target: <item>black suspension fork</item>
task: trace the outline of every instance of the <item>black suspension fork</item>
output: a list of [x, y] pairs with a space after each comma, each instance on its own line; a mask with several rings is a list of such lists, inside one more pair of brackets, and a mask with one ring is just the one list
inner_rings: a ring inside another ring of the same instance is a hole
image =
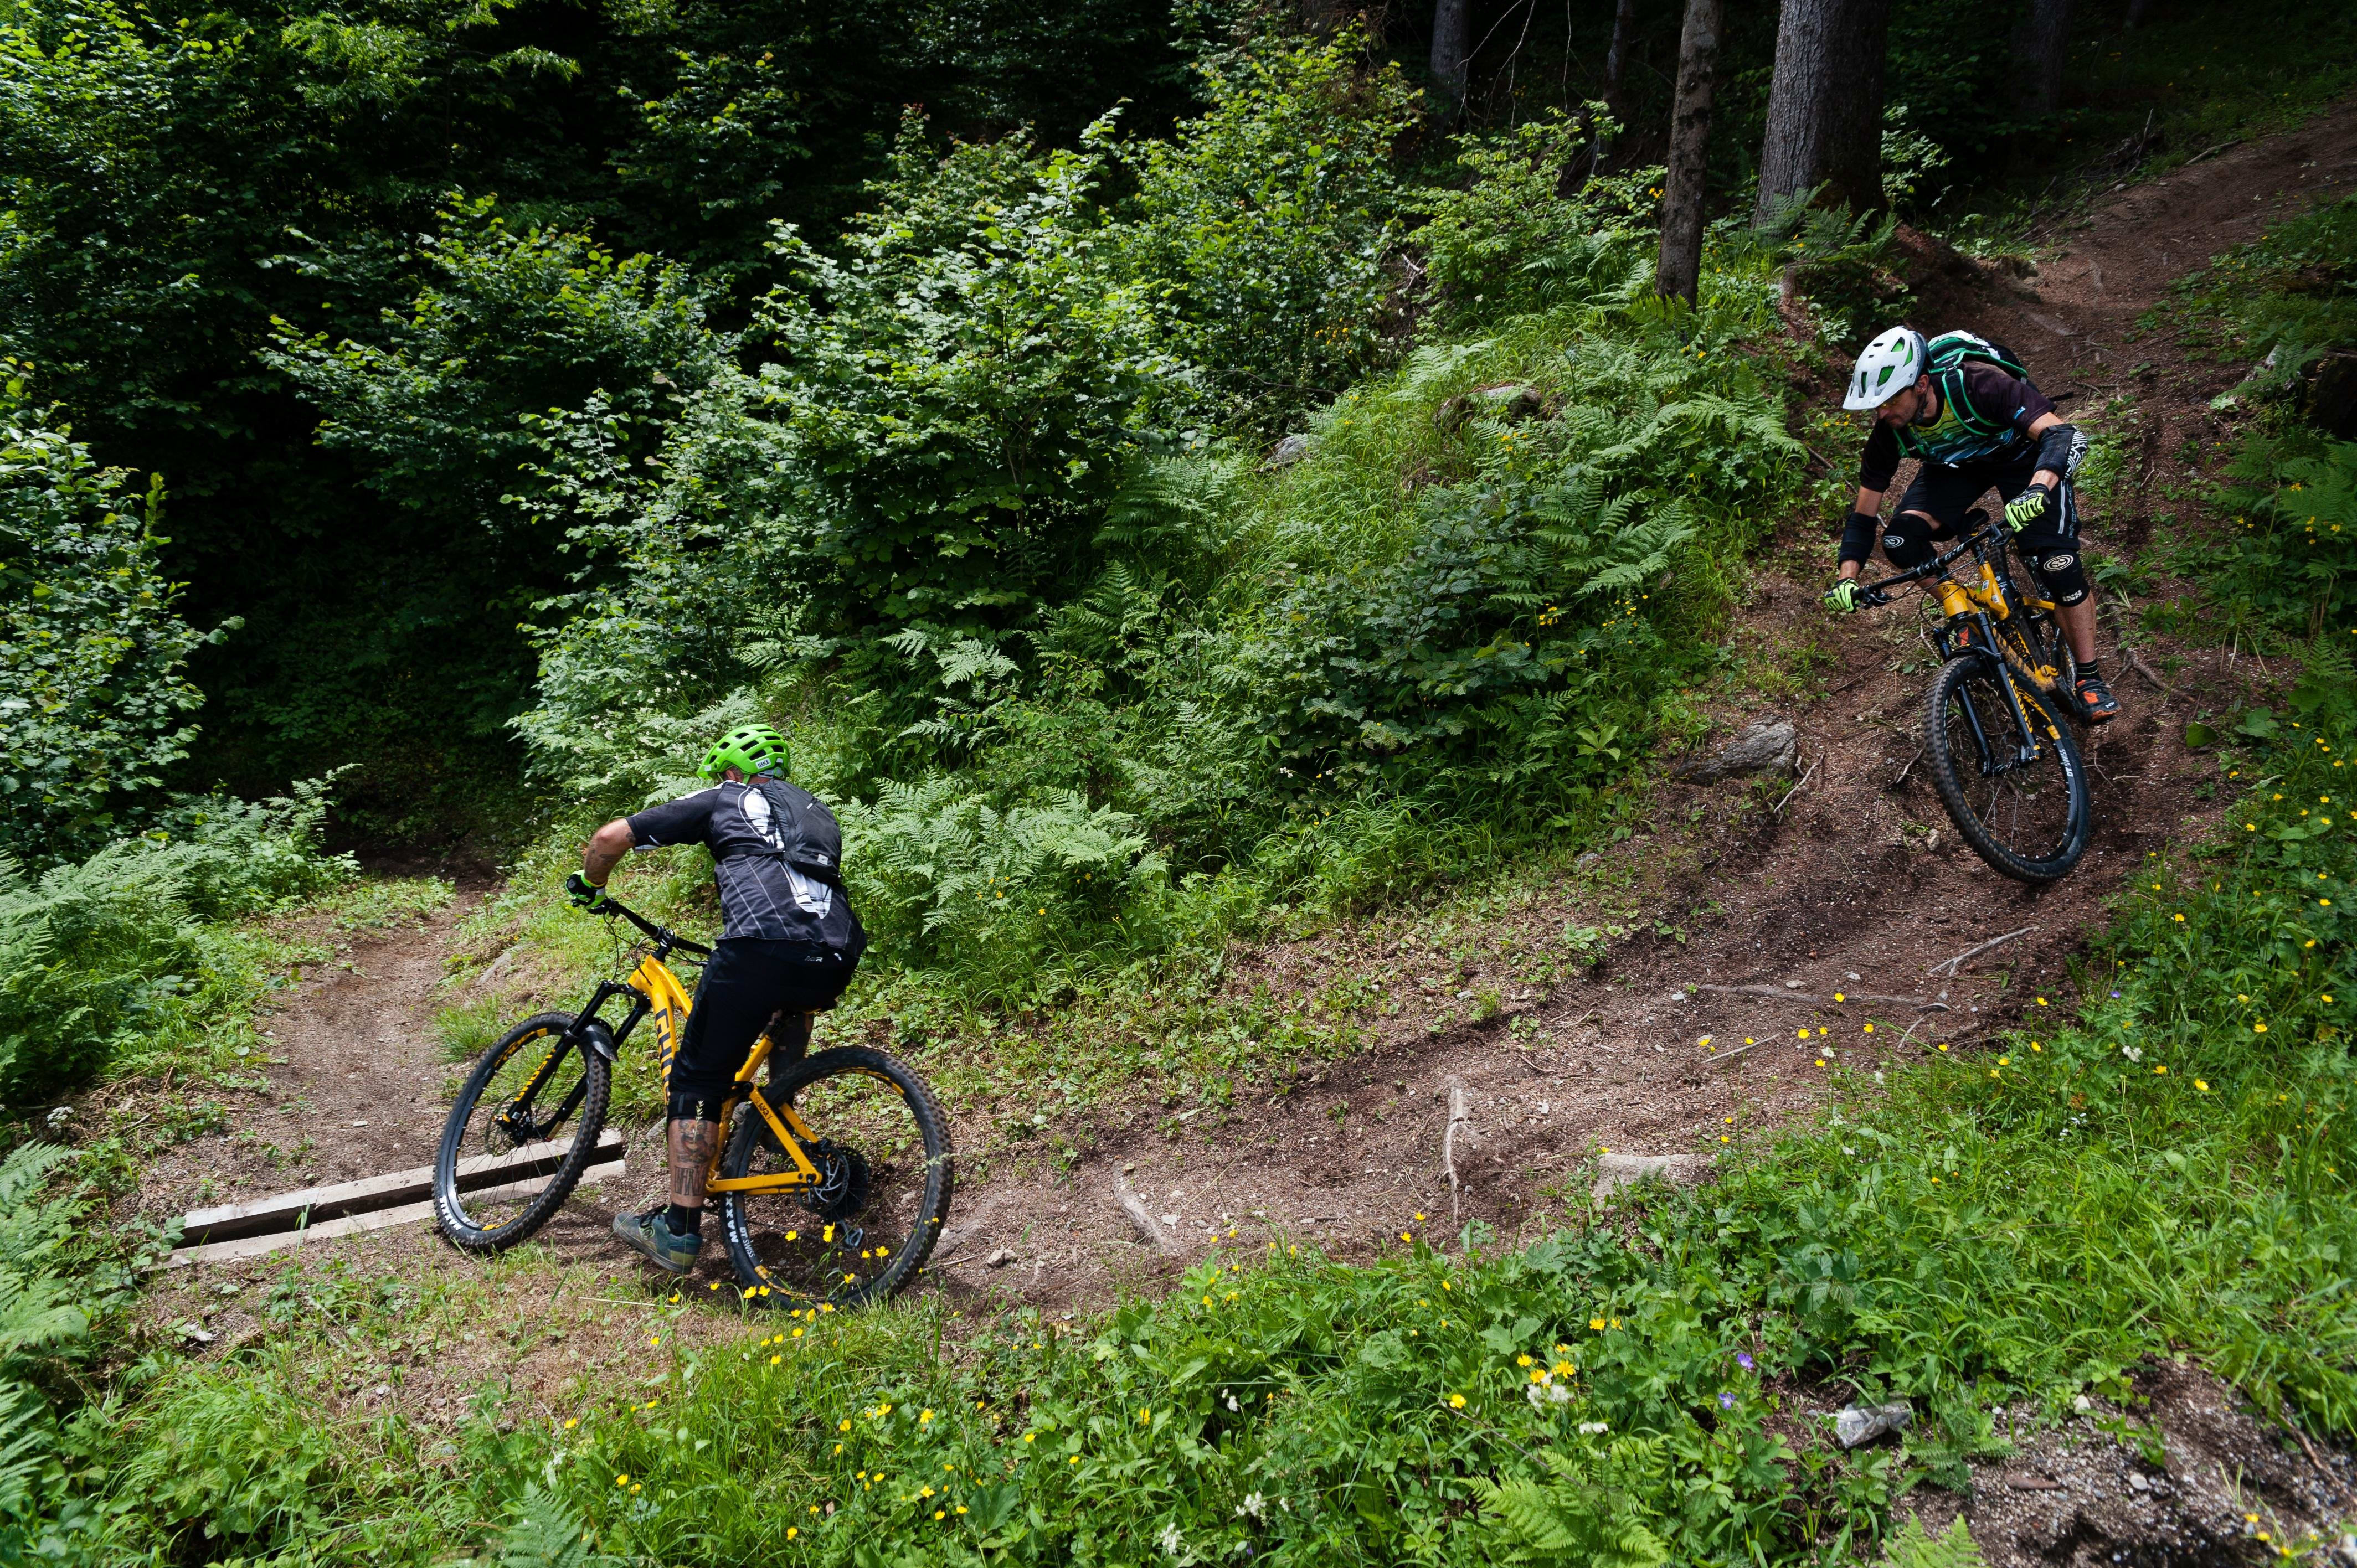
[[2025, 749], [2018, 748], [2012, 758], [2001, 764], [1996, 760], [1994, 749], [1968, 693], [1960, 693], [1963, 707], [1983, 758], [1983, 777], [1992, 778], [2022, 766], [2037, 756], [2038, 741], [2010, 671], [2000, 653], [1987, 656], [2024, 739]]
[[[2026, 738], [2031, 736], [2029, 723], [2001, 652], [1997, 651], [1996, 630], [1986, 611], [1977, 615], [1982, 639], [1978, 656], [1991, 665]], [[2027, 759], [2017, 754], [2010, 761], [2000, 764], [1967, 688], [1957, 692], [1957, 702], [1962, 708], [1980, 757], [1983, 778], [1993, 778], [2019, 765]]]
[[[544, 1132], [562, 1125], [578, 1111], [586, 1096], [588, 1077], [585, 1072], [544, 1121], [533, 1116], [533, 1103], [569, 1049], [595, 1050], [613, 1061], [620, 1045], [650, 1008], [645, 996], [630, 986], [602, 981], [587, 1004], [576, 1015], [574, 1026], [549, 1049], [531, 1077], [498, 1115], [498, 1123], [521, 1141], [527, 1141]], [[607, 1001], [624, 993], [633, 997], [633, 1005], [619, 1027], [608, 1028], [599, 1015]]]

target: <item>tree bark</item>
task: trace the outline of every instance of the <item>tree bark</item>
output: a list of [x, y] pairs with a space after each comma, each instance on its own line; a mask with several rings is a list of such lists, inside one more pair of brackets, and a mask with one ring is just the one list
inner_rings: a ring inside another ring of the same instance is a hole
[[[1627, 66], [1636, 24], [1636, 0], [1618, 0], [1613, 27], [1606, 57], [1602, 98], [1613, 120], [1626, 124], [1630, 113], [1626, 90]], [[1613, 156], [1612, 138], [1599, 134], [1596, 139], [1596, 167], [1600, 171], [1602, 163]]]
[[1452, 118], [1462, 110], [1468, 83], [1469, 0], [1436, 0], [1429, 72], [1444, 99], [1445, 117]]
[[2027, 116], [2042, 117], [2058, 113], [2061, 102], [2072, 0], [2031, 0], [2028, 13], [2013, 38], [2019, 110]]
[[1683, 25], [1680, 59], [1664, 185], [1656, 293], [1696, 303], [1704, 216], [1705, 175], [1717, 55], [1724, 29], [1725, 0], [1688, 0]]
[[1755, 221], [1763, 221], [1778, 200], [1823, 183], [1823, 199], [1862, 211], [1881, 209], [1880, 149], [1884, 100], [1883, 73], [1891, 0], [1784, 0], [1781, 14]]

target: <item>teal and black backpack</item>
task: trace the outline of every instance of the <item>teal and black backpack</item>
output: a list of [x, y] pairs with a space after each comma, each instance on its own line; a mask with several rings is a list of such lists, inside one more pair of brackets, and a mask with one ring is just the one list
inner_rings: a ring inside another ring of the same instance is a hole
[[1902, 454], [1927, 461], [1953, 465], [1993, 455], [2021, 440], [2013, 424], [2018, 409], [1977, 407], [1965, 388], [1964, 368], [1974, 360], [1995, 367], [2018, 379], [2027, 379], [2027, 369], [2009, 349], [1966, 331], [1948, 331], [1928, 340], [1929, 373], [1941, 398], [1941, 416], [1929, 426], [1901, 426], [1895, 432]]

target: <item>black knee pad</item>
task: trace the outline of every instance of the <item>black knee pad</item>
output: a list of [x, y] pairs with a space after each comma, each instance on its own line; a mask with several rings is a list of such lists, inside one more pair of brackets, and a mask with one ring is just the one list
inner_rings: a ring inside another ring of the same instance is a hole
[[1885, 556], [1893, 565], [1902, 570], [1911, 569], [1930, 560], [1932, 554], [1931, 544], [1932, 526], [1929, 519], [1918, 514], [1902, 512], [1893, 517], [1884, 527], [1881, 542]]
[[689, 1090], [670, 1093], [667, 1103], [667, 1118], [672, 1121], [686, 1120], [716, 1122], [720, 1121], [725, 1105], [725, 1098], [712, 1098], [696, 1091]]
[[2077, 542], [2063, 540], [2038, 549], [2025, 542], [2024, 553], [2029, 556], [2034, 571], [2058, 606], [2073, 606], [2086, 598], [2089, 587]]

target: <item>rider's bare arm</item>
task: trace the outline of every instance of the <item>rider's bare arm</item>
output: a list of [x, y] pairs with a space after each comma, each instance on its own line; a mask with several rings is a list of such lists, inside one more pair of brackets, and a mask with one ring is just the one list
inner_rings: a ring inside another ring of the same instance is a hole
[[633, 847], [634, 836], [627, 820], [618, 818], [599, 828], [586, 846], [583, 858], [583, 876], [593, 886], [605, 886], [612, 870]]

